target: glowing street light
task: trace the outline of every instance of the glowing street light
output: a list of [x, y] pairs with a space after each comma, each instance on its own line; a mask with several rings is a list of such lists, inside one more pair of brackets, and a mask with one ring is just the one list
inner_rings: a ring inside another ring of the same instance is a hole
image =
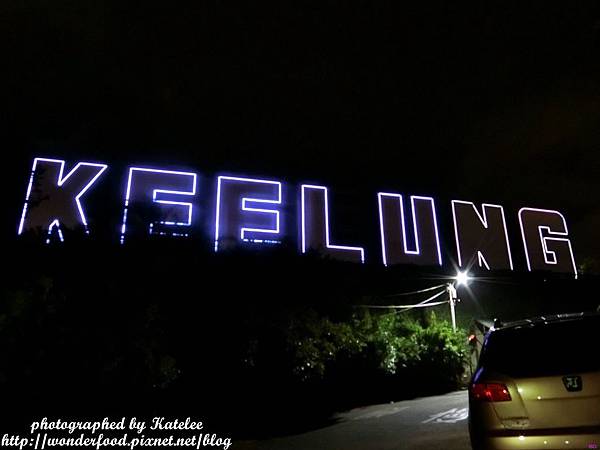
[[457, 275], [455, 277], [456, 285], [458, 286], [463, 285], [467, 285], [470, 279], [471, 279], [466, 271], [458, 271]]

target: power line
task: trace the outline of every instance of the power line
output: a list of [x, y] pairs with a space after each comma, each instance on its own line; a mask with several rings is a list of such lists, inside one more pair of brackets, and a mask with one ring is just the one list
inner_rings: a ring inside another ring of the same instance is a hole
[[403, 305], [393, 305], [389, 306], [381, 305], [356, 305], [362, 307], [378, 309], [394, 309], [392, 308], [400, 309], [404, 309], [406, 310], [414, 308], [421, 308], [426, 307], [435, 306], [448, 303], [448, 299], [443, 301], [440, 301], [432, 303], [425, 304]]
[[[376, 309], [402, 309], [404, 312], [413, 308], [423, 307], [436, 306], [440, 304], [446, 303], [449, 301], [444, 301], [433, 303], [428, 303], [447, 292], [445, 290], [435, 294], [427, 299], [419, 303], [410, 305], [356, 305], [356, 307], [360, 307]], [[440, 286], [435, 287], [439, 288]]]
[[404, 296], [413, 295], [430, 291], [441, 288], [446, 286], [446, 284], [441, 284], [443, 285], [432, 286], [434, 287], [427, 288], [420, 290], [402, 293], [386, 295], [385, 297], [391, 297]]

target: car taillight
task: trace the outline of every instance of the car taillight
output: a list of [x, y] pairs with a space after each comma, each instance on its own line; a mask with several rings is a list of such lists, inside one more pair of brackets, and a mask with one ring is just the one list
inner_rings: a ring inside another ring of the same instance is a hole
[[506, 385], [498, 383], [476, 383], [471, 386], [471, 395], [474, 400], [489, 402], [496, 402], [511, 401], [511, 397]]

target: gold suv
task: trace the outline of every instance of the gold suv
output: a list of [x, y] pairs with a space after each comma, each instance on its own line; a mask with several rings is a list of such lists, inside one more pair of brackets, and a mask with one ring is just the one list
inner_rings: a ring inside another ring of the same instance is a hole
[[469, 428], [473, 449], [600, 449], [600, 313], [579, 313], [536, 318], [502, 325], [495, 325], [486, 336], [478, 366], [469, 389]]

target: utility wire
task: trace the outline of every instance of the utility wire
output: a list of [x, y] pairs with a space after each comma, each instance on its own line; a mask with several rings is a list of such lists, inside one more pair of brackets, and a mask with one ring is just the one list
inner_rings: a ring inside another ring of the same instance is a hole
[[[425, 307], [434, 306], [442, 304], [449, 303], [450, 301], [451, 300], [440, 301], [442, 302], [428, 303], [432, 300], [446, 293], [446, 289], [436, 294], [422, 302], [414, 306], [415, 307]], [[398, 314], [403, 313], [412, 309], [414, 308], [412, 307], [407, 307], [407, 308], [399, 310], [394, 313]]]
[[377, 309], [388, 309], [393, 308], [402, 309], [406, 310], [414, 308], [421, 308], [435, 306], [448, 303], [448, 300], [440, 301], [432, 303], [425, 304], [403, 305], [388, 306], [382, 305], [359, 305], [357, 306]]
[[407, 310], [418, 307], [424, 307], [435, 306], [439, 304], [447, 303], [447, 301], [438, 302], [434, 304], [430, 304], [431, 301], [447, 292], [445, 290], [435, 294], [427, 299], [417, 304], [409, 305], [356, 305], [356, 307], [360, 307], [378, 309], [398, 309]]
[[441, 288], [446, 286], [446, 284], [441, 284], [443, 285], [432, 286], [434, 287], [427, 288], [420, 290], [402, 293], [386, 295], [385, 297], [391, 297], [404, 296], [413, 295], [430, 291]]

